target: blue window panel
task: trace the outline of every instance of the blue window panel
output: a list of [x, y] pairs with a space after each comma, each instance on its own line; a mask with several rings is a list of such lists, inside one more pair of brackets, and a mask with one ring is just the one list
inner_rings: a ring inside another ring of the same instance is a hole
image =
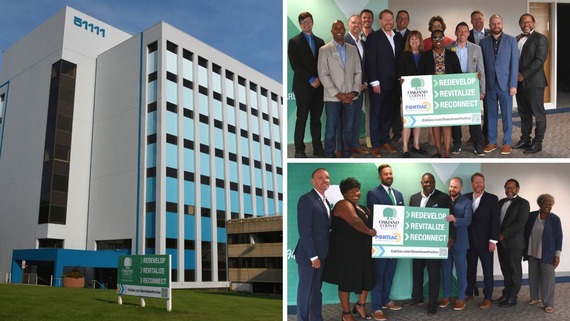
[[196, 253], [195, 255], [195, 250], [184, 250], [184, 268], [187, 270], [195, 269], [196, 268], [195, 259]]
[[273, 188], [273, 176], [271, 172], [266, 172], [265, 175], [266, 178], [265, 185], [267, 189], [267, 190], [271, 191], [275, 190]]
[[188, 172], [194, 172], [195, 164], [194, 155], [194, 151], [190, 149], [186, 149], [185, 147], [184, 152], [184, 170]]
[[145, 250], [145, 254], [147, 255], [151, 255], [155, 254], [155, 249], [153, 248], [146, 248]]
[[178, 115], [175, 113], [168, 111], [166, 113], [166, 132], [171, 135], [178, 136]]
[[244, 203], [244, 212], [249, 214], [253, 214], [253, 211], [252, 198], [250, 194], [244, 193], [243, 201]]
[[[279, 112], [279, 106], [277, 101], [273, 100], [271, 100], [271, 106], [272, 116], [275, 118], [279, 118], [280, 113]], [[278, 99], [280, 98], [278, 97], [277, 97]]]
[[167, 101], [171, 103], [176, 105], [178, 104], [178, 100], [177, 85], [175, 82], [168, 80], [166, 82], [166, 95]]
[[216, 178], [221, 179], [225, 179], [224, 170], [225, 163], [223, 159], [218, 157], [216, 157], [214, 158], [215, 162]]
[[225, 190], [222, 188], [217, 187], [216, 190], [216, 204], [217, 210], [221, 210], [225, 211], [226, 209], [225, 194]]
[[224, 133], [222, 129], [218, 128], [214, 128], [214, 138], [215, 148], [217, 148], [221, 150], [224, 150], [223, 140], [224, 136]]
[[261, 169], [255, 168], [254, 167], [254, 171], [255, 181], [256, 187], [260, 188], [263, 187], [262, 182], [262, 174]]
[[235, 98], [234, 93], [234, 84], [233, 80], [226, 78], [225, 77], [226, 85], [226, 93], [227, 97], [233, 99]]
[[202, 217], [201, 220], [202, 228], [201, 226], [202, 232], [202, 241], [209, 242], [211, 241], [211, 218], [209, 217]]
[[251, 116], [251, 131], [255, 134], [259, 134], [259, 118], [256, 116]]
[[249, 143], [248, 139], [241, 136], [240, 137], [241, 146], [240, 144], [241, 152], [241, 154], [245, 156], [250, 156], [249, 149]]
[[237, 183], [238, 181], [238, 167], [236, 162], [230, 161], [229, 162], [229, 177], [231, 182]]
[[275, 161], [275, 166], [281, 167], [282, 165], [282, 151], [277, 149], [274, 149]]
[[270, 125], [269, 121], [262, 119], [262, 135], [267, 138], [269, 138], [271, 136]]
[[282, 192], [283, 180], [283, 179], [282, 175], [277, 175], [277, 182], [278, 192]]
[[205, 95], [200, 93], [198, 96], [199, 112], [199, 113], [204, 115], [209, 116], [209, 104], [208, 97]]
[[199, 135], [200, 143], [205, 145], [208, 146], [210, 145], [209, 140], [209, 128], [208, 124], [205, 124], [200, 122], [199, 128], [200, 130]]
[[255, 108], [257, 109], [258, 104], [257, 103], [257, 92], [250, 89], [249, 91], [250, 93], [250, 105]]
[[280, 129], [278, 125], [273, 124], [271, 125], [273, 132], [273, 140], [276, 142], [281, 142]]
[[213, 101], [212, 99], [213, 109], [213, 114], [214, 118], [221, 121], [223, 120], [222, 109], [222, 102], [215, 99]]
[[212, 82], [213, 90], [219, 93], [221, 93], [221, 86], [222, 80], [220, 74], [213, 72], [212, 75]]
[[193, 62], [189, 60], [185, 59], [184, 58], [182, 63], [183, 65], [183, 78], [193, 81]]
[[151, 238], [155, 237], [155, 229], [156, 227], [155, 222], [156, 214], [153, 212], [147, 212], [145, 216], [145, 223], [146, 227], [145, 232], [145, 238]]
[[272, 152], [270, 147], [264, 144], [263, 145], [264, 153], [264, 157], [265, 163], [270, 164], [272, 164]]
[[178, 214], [176, 213], [171, 212], [167, 212], [165, 217], [166, 223], [166, 237], [169, 238], [178, 238]]
[[246, 104], [246, 90], [244, 86], [244, 85], [239, 84], [238, 87], [239, 98], [239, 102]]
[[169, 202], [177, 203], [178, 201], [178, 178], [166, 177], [166, 201]]
[[242, 165], [242, 176], [243, 184], [246, 185], [251, 185], [251, 181], [250, 166], [248, 165]]
[[253, 144], [253, 155], [255, 160], [261, 161], [261, 150], [260, 143], [254, 141]]
[[245, 130], [248, 130], [248, 118], [249, 118], [248, 114], [244, 111], [240, 109], [239, 111], [240, 119], [240, 127]]
[[156, 177], [150, 177], [146, 178], [146, 196], [145, 201], [147, 202], [151, 202], [156, 201]]
[[157, 127], [156, 123], [157, 113], [156, 111], [153, 111], [147, 114], [147, 135], [153, 134], [157, 133]]
[[201, 184], [201, 207], [206, 208], [211, 208], [211, 197], [210, 186]]
[[236, 213], [239, 212], [239, 204], [240, 206], [239, 197], [239, 193], [236, 191], [231, 190], [230, 192], [231, 206], [231, 211]]
[[178, 261], [177, 249], [171, 249], [167, 248], [165, 252], [166, 255], [171, 255], [171, 266], [174, 268], [176, 268], [178, 263], [177, 261]]
[[273, 215], [277, 214], [275, 210], [275, 204], [273, 199], [268, 199], [268, 213], [269, 215]]
[[202, 153], [200, 153], [200, 175], [210, 176], [210, 162], [209, 164], [210, 159], [209, 155]]
[[157, 82], [158, 81], [154, 80], [150, 82], [149, 82], [147, 86], [147, 104], [152, 103], [157, 101]]
[[236, 124], [236, 118], [235, 111], [235, 107], [228, 105], [226, 108], [226, 120], [228, 124], [235, 126]]
[[268, 104], [267, 97], [266, 97], [262, 95], [261, 98], [261, 111], [264, 113], [269, 114]]
[[195, 201], [195, 183], [190, 181], [184, 181], [184, 204], [193, 206], [196, 204]]
[[145, 167], [149, 168], [156, 167], [156, 144], [152, 143], [154, 144], [151, 144], [147, 145], [147, 166]]
[[257, 209], [257, 215], [260, 216], [264, 216], [266, 215], [264, 207], [264, 203], [263, 198], [264, 197], [256, 195], [256, 199], [257, 205], [256, 203]]
[[195, 234], [195, 216], [191, 215], [185, 215], [184, 218], [184, 239], [187, 240], [194, 240], [196, 239]]
[[178, 168], [178, 146], [173, 144], [167, 143], [166, 146], [166, 166], [172, 168]]
[[183, 102], [183, 107], [190, 110], [194, 110], [193, 105], [193, 98], [194, 100], [193, 90], [189, 88], [185, 87], [182, 88]]
[[176, 53], [175, 53], [168, 51], [166, 53], [166, 63], [167, 71], [172, 73], [176, 75], [178, 74], [177, 69], [177, 57]]
[[184, 124], [184, 138], [190, 140], [190, 141], [194, 141], [194, 120], [189, 118], [184, 117], [184, 121], [183, 126]]
[[202, 66], [198, 65], [198, 69], [199, 85], [204, 87], [207, 88], [208, 88], [208, 73], [206, 68]]
[[147, 74], [150, 74], [156, 71], [157, 71], [157, 57], [158, 51], [154, 51], [154, 52], [148, 54], [147, 66], [148, 70], [147, 69]]
[[217, 228], [217, 242], [220, 243], [227, 243], [227, 235], [226, 228]]
[[283, 201], [279, 200], [281, 201], [278, 201], [279, 207], [278, 209], [278, 213], [283, 213]]
[[235, 154], [237, 153], [237, 145], [236, 134], [228, 132], [228, 151]]

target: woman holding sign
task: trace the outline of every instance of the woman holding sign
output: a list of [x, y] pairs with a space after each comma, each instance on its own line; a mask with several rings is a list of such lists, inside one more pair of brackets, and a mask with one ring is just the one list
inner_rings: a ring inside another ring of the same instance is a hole
[[372, 229], [373, 219], [372, 214], [365, 206], [358, 204], [361, 196], [359, 181], [354, 178], [348, 178], [341, 181], [339, 186], [344, 199], [335, 204], [332, 212], [329, 256], [324, 270], [323, 281], [338, 285], [338, 293], [343, 311], [341, 317], [343, 321], [354, 321], [350, 308], [349, 297], [350, 292], [358, 293], [358, 302], [354, 305], [352, 312], [359, 315], [361, 319], [371, 320], [365, 309], [365, 304], [368, 292], [374, 287], [374, 280], [373, 263], [371, 255], [372, 237], [376, 236], [376, 230]]

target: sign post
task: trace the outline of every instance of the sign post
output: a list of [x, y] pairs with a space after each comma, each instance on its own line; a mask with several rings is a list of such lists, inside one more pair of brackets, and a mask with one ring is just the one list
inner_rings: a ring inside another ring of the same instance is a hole
[[171, 277], [171, 255], [130, 255], [128, 256], [120, 256], [118, 266], [118, 281], [117, 283], [118, 303], [122, 305], [122, 295], [141, 296], [141, 307], [145, 306], [144, 297], [167, 299], [167, 311], [171, 311], [172, 307], [171, 298], [171, 287], [170, 283]]
[[446, 259], [448, 255], [449, 224], [445, 218], [449, 213], [449, 209], [445, 208], [399, 206], [387, 205], [374, 205], [373, 212], [374, 217], [373, 228], [377, 230], [377, 235], [373, 238], [372, 245], [372, 257], [377, 258], [419, 258]]

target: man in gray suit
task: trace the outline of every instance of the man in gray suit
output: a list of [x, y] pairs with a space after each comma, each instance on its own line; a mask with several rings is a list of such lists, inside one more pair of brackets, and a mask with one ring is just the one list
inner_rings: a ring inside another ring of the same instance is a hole
[[326, 115], [325, 146], [325, 157], [335, 157], [336, 145], [336, 134], [340, 118], [342, 122], [341, 128], [342, 146], [342, 156], [347, 158], [351, 157], [350, 150], [354, 113], [354, 109], [358, 107], [353, 102], [358, 98], [361, 87], [361, 77], [362, 71], [360, 61], [360, 57], [355, 46], [345, 43], [344, 38], [346, 30], [342, 21], [337, 20], [333, 22], [331, 30], [333, 40], [319, 49], [319, 54], [317, 67], [319, 78], [324, 88], [323, 100], [325, 101]]
[[498, 109], [500, 104], [503, 132], [503, 143], [500, 150], [501, 155], [507, 155], [511, 153], [512, 149], [512, 96], [516, 95], [517, 89], [518, 61], [519, 57], [516, 39], [512, 36], [508, 35], [503, 32], [503, 19], [497, 14], [493, 14], [490, 19], [491, 36], [484, 38], [480, 42], [484, 60], [486, 75], [486, 94], [485, 99], [487, 103], [488, 111], [488, 138], [489, 142], [484, 149], [484, 153], [490, 153], [498, 148], [497, 141]]
[[[525, 149], [524, 154], [533, 154], [541, 151], [546, 128], [546, 115], [544, 105], [544, 92], [547, 85], [547, 81], [544, 69], [544, 64], [548, 56], [548, 41], [546, 37], [540, 33], [534, 30], [535, 24], [535, 18], [530, 14], [526, 13], [520, 17], [519, 22], [522, 34], [517, 37], [520, 56], [519, 62], [518, 85], [518, 91], [516, 96], [519, 114], [521, 118], [521, 138], [515, 147]], [[534, 115], [536, 123], [535, 132], [535, 137], [531, 142], [531, 135]]]
[[[483, 58], [481, 48], [477, 45], [467, 40], [469, 33], [469, 28], [466, 22], [461, 22], [456, 26], [455, 33], [457, 40], [446, 48], [455, 52], [459, 58], [461, 69], [463, 73], [477, 73], [479, 77], [480, 100], [485, 97], [485, 72]], [[470, 125], [469, 130], [474, 147], [474, 153], [480, 157], [485, 156], [483, 149], [483, 137], [481, 125]], [[461, 126], [452, 126], [452, 134], [453, 144], [451, 154], [457, 155], [461, 150], [461, 141], [462, 137]]]

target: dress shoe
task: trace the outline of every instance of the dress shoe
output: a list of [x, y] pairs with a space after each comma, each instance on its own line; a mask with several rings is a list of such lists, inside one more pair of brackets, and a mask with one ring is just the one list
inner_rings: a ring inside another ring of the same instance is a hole
[[387, 320], [386, 316], [385, 315], [382, 310], [377, 310], [373, 312], [372, 315], [375, 320], [382, 321]]
[[460, 145], [454, 145], [451, 150], [451, 154], [456, 155], [458, 155], [462, 149]]
[[334, 154], [336, 158], [342, 158], [342, 153], [339, 151], [335, 151], [335, 154]]
[[307, 158], [307, 156], [305, 152], [296, 152], [295, 154], [295, 158]]
[[432, 316], [436, 314], [437, 312], [437, 304], [436, 306], [429, 308], [427, 314], [429, 315], [427, 316]]
[[482, 309], [489, 309], [491, 305], [491, 300], [489, 300], [485, 299], [481, 304], [479, 307]]
[[483, 151], [486, 153], [489, 153], [497, 149], [498, 148], [497, 144], [488, 144], [484, 147]]
[[324, 158], [325, 156], [324, 150], [314, 150], [313, 152], [313, 156], [318, 157]]
[[501, 147], [500, 154], [503, 155], [509, 155], [511, 153], [512, 149], [511, 145], [505, 144]]
[[374, 148], [372, 151], [372, 156], [375, 157], [379, 158], [382, 157], [381, 149], [379, 148]]
[[444, 308], [446, 308], [451, 302], [449, 298], [443, 298], [439, 303], [439, 307]]
[[537, 144], [535, 144], [525, 150], [524, 153], [525, 154], [534, 154], [542, 151], [542, 146]]
[[407, 152], [403, 152], [402, 154], [402, 158], [411, 158], [410, 153], [406, 151]]
[[458, 300], [455, 302], [454, 309], [456, 311], [460, 311], [464, 309], [466, 305], [466, 301], [462, 300]]
[[482, 150], [484, 149], [475, 149], [474, 152], [476, 156], [480, 157], [484, 157], [485, 155], [484, 151]]
[[405, 304], [407, 306], [422, 306], [424, 303], [424, 301], [414, 300], [411, 301]]
[[424, 150], [420, 145], [419, 149], [414, 147], [413, 145], [411, 148], [411, 150], [412, 152], [424, 155], [428, 153], [426, 150]]
[[384, 308], [389, 309], [393, 311], [401, 310], [402, 308], [402, 307], [396, 304], [392, 301], [391, 301], [381, 307]]
[[389, 143], [384, 143], [386, 144], [382, 144], [382, 148], [386, 149], [389, 153], [396, 153], [397, 151], [397, 150], [393, 145]]
[[397, 143], [402, 137], [400, 133], [396, 133], [392, 136], [391, 141], [393, 143]]
[[352, 154], [361, 155], [366, 155], [370, 153], [370, 152], [360, 147], [354, 147], [350, 149], [350, 150]]
[[531, 142], [527, 140], [522, 140], [522, 139], [513, 147], [516, 149], [527, 149], [532, 146]]
[[499, 307], [511, 307], [516, 305], [517, 303], [516, 299], [507, 299], [505, 300], [499, 304]]
[[502, 296], [499, 298], [491, 301], [494, 303], [501, 303], [508, 299], [508, 297]]

